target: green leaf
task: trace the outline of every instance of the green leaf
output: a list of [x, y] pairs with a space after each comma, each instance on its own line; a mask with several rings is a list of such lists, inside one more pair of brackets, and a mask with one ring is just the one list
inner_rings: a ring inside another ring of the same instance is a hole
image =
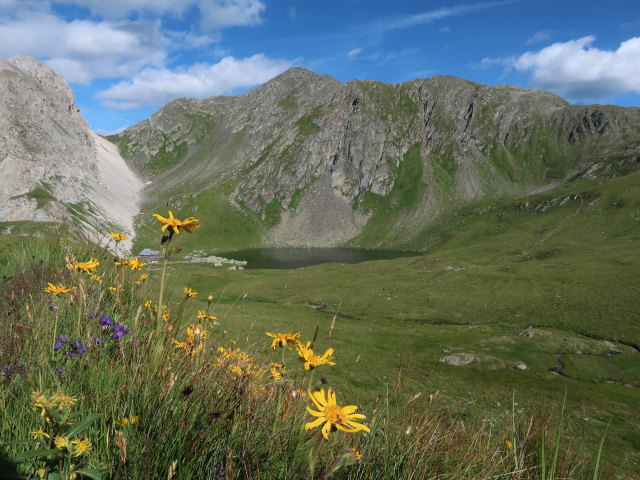
[[96, 420], [102, 416], [99, 414], [91, 414], [86, 417], [80, 422], [72, 428], [71, 428], [67, 434], [67, 436], [70, 440], [72, 438], [83, 430]]
[[54, 449], [37, 449], [39, 450], [34, 450], [21, 453], [15, 456], [12, 460], [16, 463], [20, 463], [32, 458], [41, 457], [46, 457], [58, 454], [58, 451]]
[[103, 478], [102, 474], [98, 471], [94, 469], [88, 468], [83, 468], [75, 470], [75, 473], [90, 478], [94, 480], [102, 480]]
[[610, 425], [610, 421], [601, 440], [597, 456], [594, 472], [593, 476], [593, 480], [598, 480], [599, 476], [600, 465], [603, 449], [603, 447], [605, 439], [608, 429]]

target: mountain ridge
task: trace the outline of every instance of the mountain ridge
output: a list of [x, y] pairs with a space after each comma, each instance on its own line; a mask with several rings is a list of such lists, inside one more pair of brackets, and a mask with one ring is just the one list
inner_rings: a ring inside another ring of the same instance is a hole
[[[0, 136], [0, 165], [13, 173], [0, 182], [0, 221], [74, 221], [84, 233], [124, 227], [132, 235], [135, 226], [144, 244], [150, 229], [149, 212], [167, 208], [199, 217], [211, 226], [207, 248], [254, 246], [349, 246], [420, 249], [425, 233], [435, 222], [468, 205], [503, 196], [521, 197], [553, 188], [579, 178], [603, 181], [636, 170], [640, 165], [640, 108], [573, 105], [548, 92], [509, 85], [489, 86], [445, 75], [392, 84], [368, 80], [341, 81], [296, 66], [243, 95], [174, 99], [142, 122], [105, 139], [91, 131], [80, 115], [72, 93], [62, 77], [33, 59], [18, 57], [0, 62], [2, 129]], [[142, 178], [148, 182], [142, 193]]]
[[[448, 211], [493, 195], [523, 195], [554, 187], [583, 175], [607, 175], [606, 171], [636, 168], [640, 157], [640, 109], [611, 106], [575, 106], [548, 92], [507, 85], [488, 86], [445, 75], [395, 84], [366, 80], [344, 82], [300, 68], [293, 68], [253, 90], [237, 96], [174, 100], [147, 119], [110, 138], [121, 147], [126, 158], [153, 181], [146, 195], [150, 206], [162, 199], [178, 208], [190, 200], [180, 193], [179, 184], [189, 184], [193, 194], [226, 185], [226, 201], [256, 225], [265, 244], [295, 246], [333, 246], [347, 244], [366, 246], [400, 245]], [[387, 234], [381, 234], [376, 224], [388, 223]], [[413, 175], [414, 183], [402, 177], [402, 173]], [[613, 169], [611, 162], [624, 164]]]

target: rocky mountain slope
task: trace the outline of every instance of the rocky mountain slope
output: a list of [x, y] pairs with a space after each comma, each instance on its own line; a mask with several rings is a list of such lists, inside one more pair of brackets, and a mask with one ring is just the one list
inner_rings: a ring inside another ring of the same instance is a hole
[[115, 146], [92, 131], [82, 118], [71, 90], [62, 77], [30, 57], [19, 56], [6, 60], [0, 60], [0, 168], [3, 174], [0, 178], [0, 219], [5, 230], [11, 230], [15, 221], [61, 222], [75, 224], [84, 232], [97, 238], [112, 229], [125, 230], [133, 234], [132, 218], [136, 214], [142, 184], [119, 154]]
[[[136, 223], [141, 243], [147, 247], [155, 231], [149, 212], [168, 208], [202, 219], [206, 249], [264, 245], [323, 246], [348, 245], [374, 247], [424, 248], [427, 229], [465, 206], [501, 196], [522, 196], [546, 190], [578, 178], [603, 180], [636, 170], [640, 163], [640, 109], [609, 106], [574, 106], [549, 93], [510, 86], [487, 86], [452, 77], [441, 76], [394, 85], [356, 80], [346, 83], [296, 67], [257, 88], [239, 96], [174, 100], [144, 121], [107, 140], [97, 135], [83, 122], [70, 89], [60, 76], [27, 56], [0, 61], [0, 165], [4, 174], [0, 181], [0, 228], [7, 230], [18, 220], [71, 222], [93, 235], [114, 229], [133, 232], [133, 218], [141, 201], [143, 212]], [[142, 197], [140, 177], [151, 181]]]
[[258, 88], [239, 96], [174, 100], [146, 120], [111, 138], [135, 170], [153, 180], [146, 194], [148, 206], [188, 207], [206, 219], [233, 208], [228, 219], [255, 230], [251, 240], [274, 245], [327, 246], [346, 244], [368, 246], [417, 246], [414, 241], [435, 219], [462, 206], [493, 196], [523, 195], [548, 189], [582, 176], [612, 177], [637, 168], [640, 161], [640, 109], [609, 106], [575, 106], [550, 93], [511, 86], [487, 86], [452, 77], [441, 76], [393, 85], [372, 81], [343, 82], [295, 67]]

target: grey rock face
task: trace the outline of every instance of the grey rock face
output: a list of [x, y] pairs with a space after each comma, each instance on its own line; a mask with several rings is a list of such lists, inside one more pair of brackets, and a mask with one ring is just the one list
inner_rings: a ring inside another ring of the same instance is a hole
[[131, 218], [135, 213], [140, 183], [120, 157], [115, 147], [92, 132], [81, 116], [72, 92], [62, 77], [32, 58], [19, 56], [6, 60], [0, 60], [0, 168], [3, 174], [0, 178], [0, 221], [14, 221], [18, 220], [74, 222], [86, 232], [98, 233], [110, 228], [126, 229], [132, 234]]

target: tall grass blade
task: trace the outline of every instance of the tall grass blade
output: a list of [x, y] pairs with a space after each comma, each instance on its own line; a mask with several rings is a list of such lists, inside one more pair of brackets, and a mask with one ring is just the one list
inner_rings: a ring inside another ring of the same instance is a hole
[[593, 480], [598, 480], [599, 476], [599, 472], [601, 459], [602, 455], [603, 447], [607, 432], [610, 425], [610, 423], [609, 423], [606, 428], [600, 443], [596, 460], [596, 462], [593, 476]]
[[562, 425], [564, 417], [564, 413], [566, 402], [567, 391], [565, 388], [565, 392], [558, 426], [554, 450], [554, 455], [551, 467], [549, 478], [554, 479], [556, 475], [557, 465], [558, 455], [559, 457], [560, 440], [562, 429]]

